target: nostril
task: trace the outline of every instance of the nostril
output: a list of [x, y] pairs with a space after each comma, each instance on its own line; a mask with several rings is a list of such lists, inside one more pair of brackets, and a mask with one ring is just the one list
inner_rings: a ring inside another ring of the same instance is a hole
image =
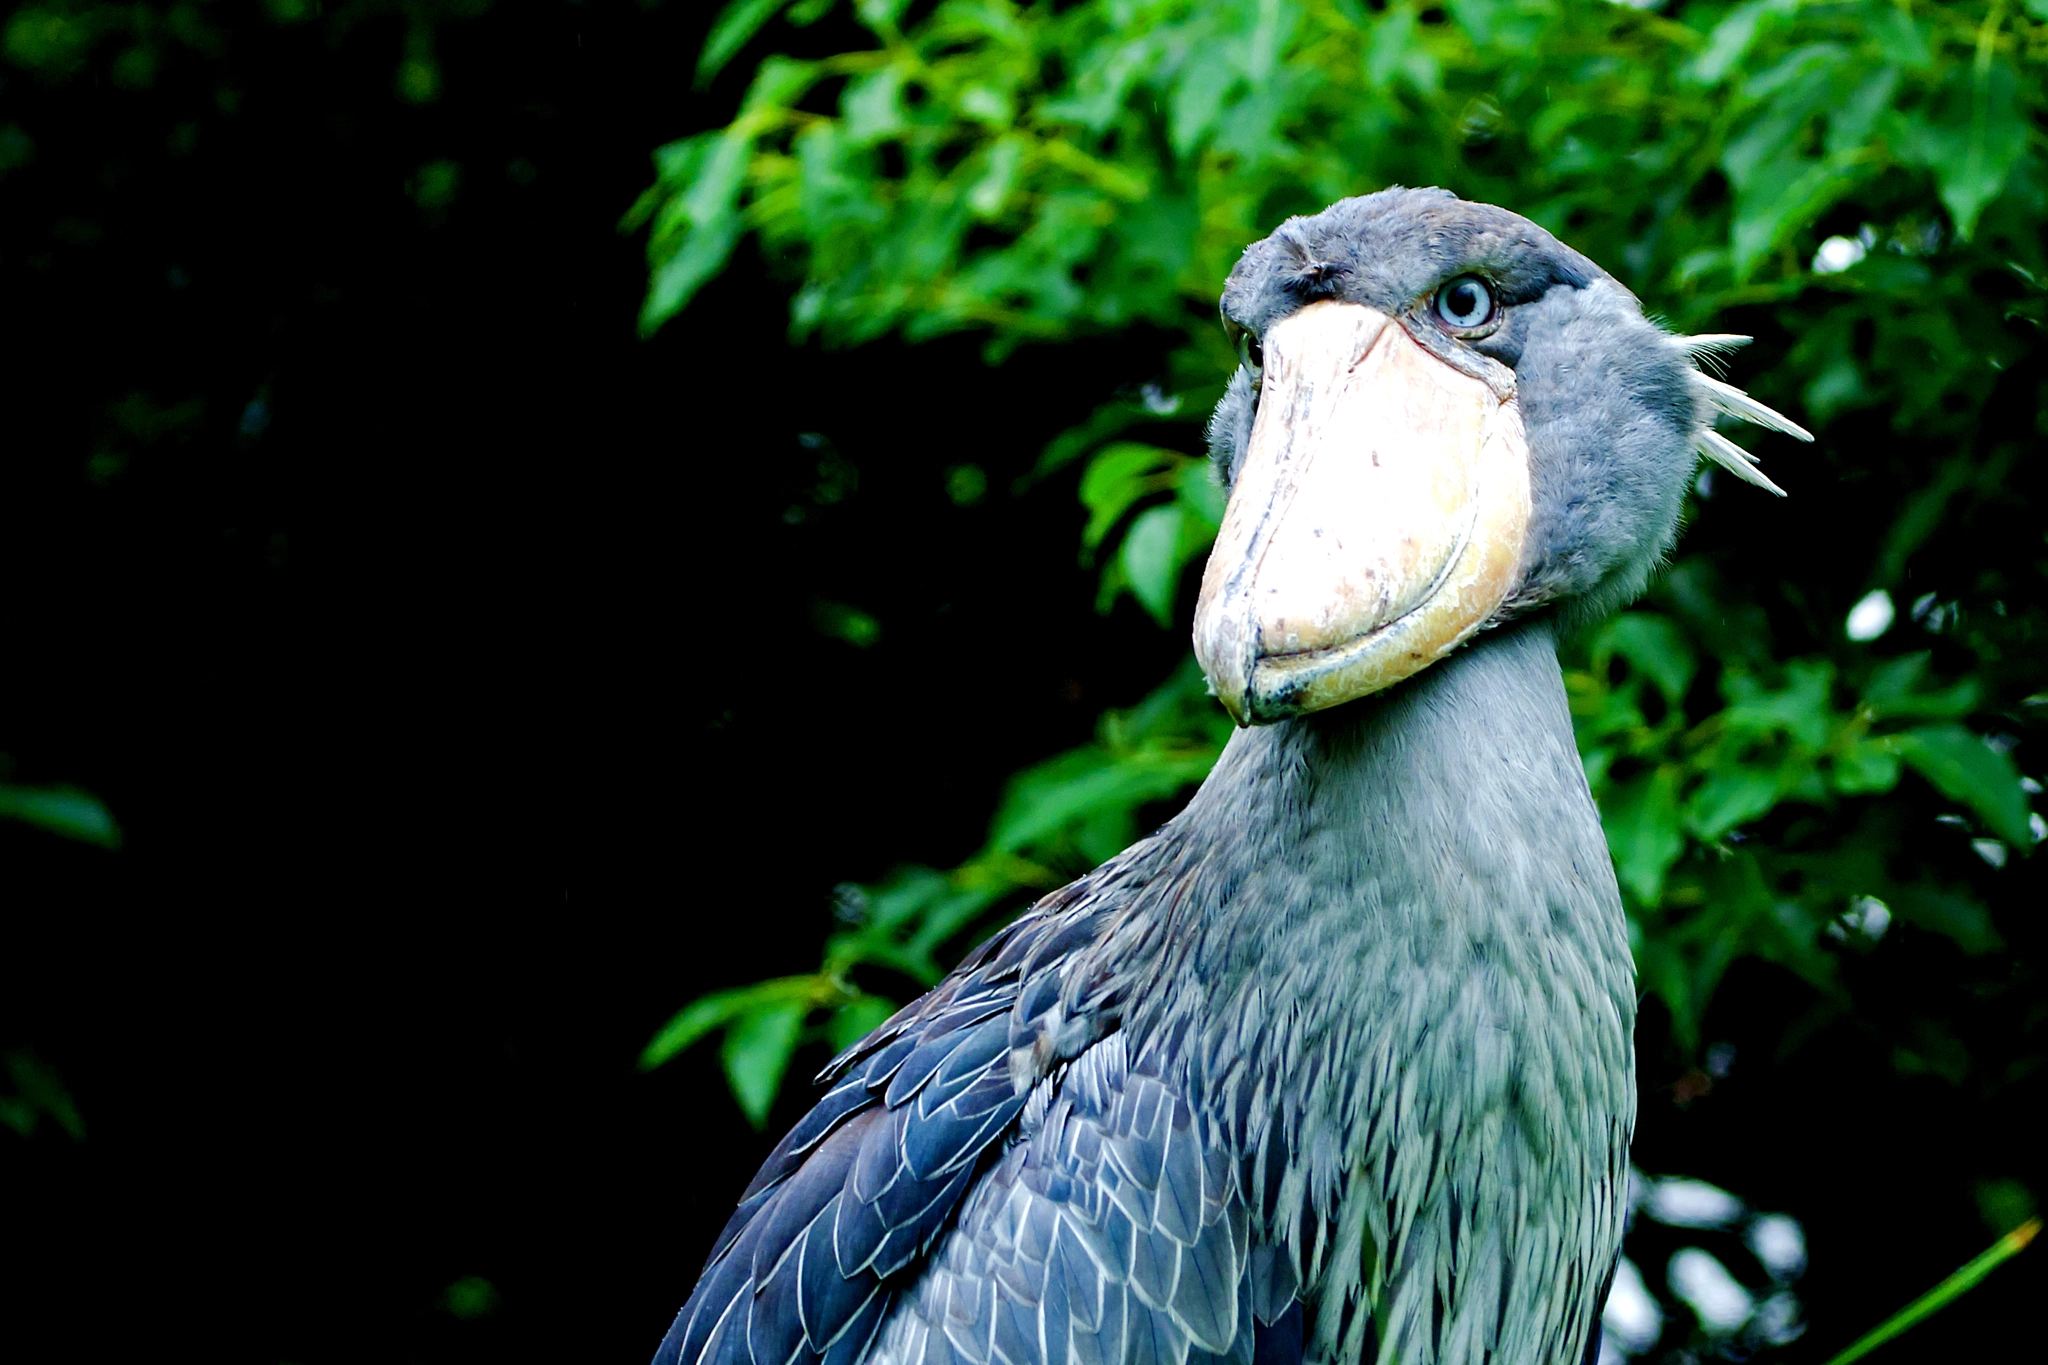
[[1348, 274], [1348, 267], [1331, 261], [1313, 260], [1300, 266], [1286, 282], [1290, 292], [1305, 299], [1317, 299], [1329, 297], [1337, 292], [1341, 279]]

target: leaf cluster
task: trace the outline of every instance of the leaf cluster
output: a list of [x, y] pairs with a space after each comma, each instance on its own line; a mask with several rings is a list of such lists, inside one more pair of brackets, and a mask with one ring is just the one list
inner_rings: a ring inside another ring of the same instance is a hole
[[[1575, 723], [1625, 891], [1645, 987], [1668, 1009], [1680, 1049], [1698, 1047], [1718, 984], [1744, 956], [1785, 967], [1830, 1011], [1855, 1011], [1858, 958], [1918, 935], [1983, 960], [2001, 945], [1999, 882], [2041, 835], [2021, 770], [2037, 719], [2048, 603], [2032, 447], [2048, 426], [2041, 338], [2048, 5], [1835, 0], [1633, 6], [1488, 0], [1368, 7], [1353, 0], [945, 0], [927, 6], [865, 0], [850, 12], [866, 41], [820, 58], [758, 57], [733, 121], [666, 146], [628, 225], [648, 231], [647, 329], [673, 318], [750, 233], [793, 283], [792, 331], [836, 343], [978, 331], [991, 353], [1144, 326], [1178, 339], [1168, 383], [1116, 400], [1047, 448], [1040, 477], [1080, 463], [1084, 561], [1098, 566], [1105, 610], [1127, 593], [1161, 626], [1185, 619], [1187, 581], [1219, 519], [1196, 424], [1237, 362], [1213, 321], [1216, 292], [1240, 250], [1286, 216], [1392, 183], [1437, 184], [1526, 213], [1610, 268], [1676, 329], [1759, 335], [1754, 390], [1819, 430], [1815, 459], [1785, 474], [1797, 516], [1773, 522], [1702, 477], [1685, 553], [1647, 603], [1578, 642], [1568, 667]], [[832, 940], [821, 982], [877, 966], [926, 983], [956, 947], [1031, 892], [1111, 852], [1206, 771], [1224, 733], [1189, 673], [1132, 711], [1106, 716], [1099, 741], [1016, 777], [980, 854], [948, 874], [915, 869], [864, 895], [865, 919]], [[697, 72], [708, 79], [774, 42], [777, 15], [808, 24], [832, 6], [739, 0], [725, 9]], [[1881, 602], [1889, 630], [1849, 638], [1844, 616], [1858, 599]]]

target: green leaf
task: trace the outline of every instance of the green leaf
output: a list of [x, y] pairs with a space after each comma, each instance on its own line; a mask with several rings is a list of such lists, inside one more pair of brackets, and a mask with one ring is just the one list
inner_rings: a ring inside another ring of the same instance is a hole
[[0, 819], [12, 819], [63, 837], [112, 849], [122, 847], [122, 833], [106, 806], [94, 796], [74, 788], [59, 786], [44, 787], [0, 783]]
[[1743, 768], [1713, 775], [1693, 793], [1686, 806], [1686, 822], [1696, 837], [1711, 844], [1736, 827], [1759, 817], [1771, 810], [1778, 800], [1779, 780], [1776, 773], [1752, 768]]
[[1182, 457], [1172, 450], [1131, 442], [1116, 442], [1101, 449], [1090, 460], [1079, 485], [1079, 499], [1089, 512], [1089, 520], [1083, 534], [1083, 545], [1092, 548], [1098, 546], [1126, 512], [1139, 500], [1163, 487], [1159, 474]]
[[868, 146], [892, 137], [905, 126], [905, 112], [901, 98], [906, 72], [899, 67], [892, 65], [858, 78], [848, 84], [841, 101], [844, 117], [844, 135], [854, 146]]
[[625, 222], [630, 228], [652, 216], [655, 222], [648, 253], [654, 267], [641, 318], [642, 333], [650, 333], [685, 307], [702, 284], [722, 269], [738, 239], [742, 225], [736, 208], [752, 140], [736, 127], [723, 133], [702, 135], [666, 146], [656, 156], [667, 198], [644, 196]]
[[1850, 795], [1888, 792], [1896, 786], [1901, 766], [1899, 757], [1891, 744], [1883, 740], [1863, 739], [1835, 756], [1829, 773], [1836, 791]]
[[1175, 478], [1176, 499], [1189, 513], [1185, 528], [1197, 535], [1204, 550], [1220, 530], [1227, 503], [1226, 493], [1219, 484], [1207, 460], [1184, 458]]
[[1168, 798], [1206, 775], [1216, 756], [1217, 747], [1152, 741], [1124, 754], [1096, 745], [1086, 746], [1030, 768], [1011, 780], [992, 827], [988, 844], [999, 853], [1035, 849], [1067, 829], [1111, 814], [1127, 821], [1143, 803]]
[[1932, 656], [1923, 651], [1889, 661], [1876, 670], [1863, 690], [1863, 700], [1874, 716], [1886, 719], [1959, 719], [1977, 708], [1982, 692], [1974, 679], [1965, 679], [1945, 688], [1923, 690], [1921, 686]]
[[2028, 805], [2016, 768], [2008, 755], [1992, 750], [1979, 737], [1958, 724], [1921, 727], [1893, 738], [1902, 759], [1945, 795], [1971, 807], [1999, 837], [2023, 851], [2033, 847]]
[[1767, 15], [1782, 13], [1792, 7], [1784, 0], [1752, 0], [1728, 13], [1710, 33], [1706, 47], [1693, 62], [1688, 73], [1694, 81], [1708, 85], [1718, 84], [1737, 68], [1755, 40], [1761, 23]]
[[696, 68], [696, 86], [705, 87], [766, 23], [786, 4], [789, 0], [730, 0], [713, 21]]
[[990, 149], [985, 166], [979, 178], [967, 194], [967, 201], [977, 216], [983, 219], [992, 219], [1001, 214], [1010, 200], [1024, 155], [1026, 138], [1013, 135], [1002, 138]]
[[842, 1006], [831, 1015], [826, 1025], [828, 1039], [835, 1052], [843, 1051], [859, 1042], [893, 1016], [897, 1007], [889, 1000], [875, 995], [862, 995]]
[[744, 1114], [756, 1129], [764, 1127], [784, 1073], [800, 1037], [807, 1007], [803, 1002], [786, 1003], [764, 1003], [739, 1016], [728, 1029], [721, 1054], [729, 1084]]
[[1980, 955], [1995, 951], [2003, 946], [2003, 940], [1994, 927], [1989, 910], [1979, 902], [1961, 893], [1928, 886], [1890, 889], [1884, 897], [1887, 904], [1903, 918], [1919, 927], [1951, 939], [1967, 954]]
[[1854, 182], [1848, 171], [1862, 158], [1851, 156], [1821, 160], [1803, 160], [1787, 157], [1773, 159], [1740, 190], [1731, 235], [1735, 278], [1746, 281], [1756, 264], [1795, 233], [1818, 219]]
[[910, 866], [897, 869], [881, 886], [875, 888], [866, 895], [867, 914], [872, 922], [886, 928], [899, 926], [926, 912], [930, 906], [952, 892], [951, 882], [944, 874], [928, 867]]
[[1611, 787], [1600, 811], [1620, 881], [1640, 902], [1651, 906], [1659, 900], [1666, 875], [1684, 850], [1676, 769], [1664, 765], [1629, 782]]
[[498, 1308], [500, 1297], [496, 1288], [489, 1280], [475, 1276], [467, 1276], [452, 1282], [443, 1293], [443, 1304], [454, 1317], [466, 1321], [488, 1317]]
[[774, 979], [701, 997], [674, 1015], [645, 1047], [637, 1065], [642, 1070], [650, 1070], [665, 1063], [700, 1039], [748, 1012], [792, 1001], [808, 1001], [834, 989], [819, 977], [807, 975]]
[[1729, 731], [1740, 734], [1786, 734], [1807, 750], [1816, 751], [1825, 747], [1837, 717], [1830, 703], [1833, 678], [1833, 666], [1825, 660], [1803, 659], [1787, 663], [1784, 686], [1772, 689], [1749, 675], [1731, 672], [1724, 676], [1724, 690], [1731, 703], [1724, 715]]
[[1131, 592], [1162, 628], [1171, 628], [1179, 578], [1184, 559], [1179, 553], [1185, 511], [1178, 503], [1148, 509], [1134, 521], [1124, 540], [1120, 558]]
[[753, 995], [752, 989], [734, 989], [699, 998], [672, 1017], [645, 1047], [638, 1062], [640, 1069], [650, 1070], [661, 1065], [712, 1031], [724, 1025], [748, 1004]]
[[827, 601], [813, 603], [812, 622], [819, 633], [863, 649], [871, 647], [880, 640], [881, 625], [871, 614], [846, 604]]
[[1596, 658], [1611, 652], [1627, 660], [1633, 669], [1652, 681], [1669, 705], [1681, 704], [1697, 668], [1695, 656], [1675, 625], [1668, 618], [1650, 612], [1630, 611], [1617, 616], [1602, 629], [1595, 650]]
[[2019, 78], [2008, 63], [1995, 59], [1957, 68], [1936, 100], [1907, 117], [1902, 124], [1898, 147], [1903, 158], [1932, 172], [1959, 237], [1969, 240], [1984, 209], [1997, 198], [2026, 146], [2028, 121], [2019, 99]]
[[1140, 401], [1118, 399], [1098, 406], [1086, 421], [1062, 432], [1046, 445], [1025, 481], [1033, 482], [1077, 459], [1132, 426], [1187, 422], [1204, 418], [1222, 392], [1220, 383], [1212, 390], [1204, 389], [1191, 394], [1159, 395]]
[[[1887, 61], [1903, 68], [1916, 71], [1928, 69], [1933, 64], [1933, 53], [1919, 22], [1902, 8], [1892, 4], [1877, 4], [1865, 10], [1862, 21], [1868, 25], [1868, 31]], [[2029, 0], [2030, 5], [2044, 3], [2048, 0]]]

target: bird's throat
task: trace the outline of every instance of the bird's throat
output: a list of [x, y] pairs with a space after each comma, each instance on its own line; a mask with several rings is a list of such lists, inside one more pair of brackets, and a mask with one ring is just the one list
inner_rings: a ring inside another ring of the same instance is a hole
[[[1535, 1278], [1477, 1264], [1450, 1277], [1475, 1286], [1469, 1312], [1565, 1331], [1543, 1284], [1597, 1283], [1620, 1236], [1619, 1205], [1634, 1117], [1634, 984], [1625, 921], [1601, 827], [1575, 748], [1553, 636], [1540, 620], [1487, 633], [1444, 661], [1380, 695], [1264, 728], [1240, 730], [1195, 801], [1138, 854], [1153, 866], [1116, 936], [1151, 979], [1129, 981], [1127, 1037], [1196, 1059], [1190, 1086], [1236, 1150], [1252, 1154], [1248, 1188], [1263, 1190], [1253, 1233], [1287, 1243], [1311, 1300], [1349, 1304], [1378, 1298], [1394, 1323], [1421, 1309], [1456, 1255], [1508, 1256], [1524, 1230], [1577, 1250]], [[1356, 1360], [1355, 1316], [1319, 1314], [1310, 1359]], [[1498, 1358], [1552, 1358], [1527, 1342]], [[1263, 1164], [1262, 1152], [1291, 1154], [1281, 1166]]]

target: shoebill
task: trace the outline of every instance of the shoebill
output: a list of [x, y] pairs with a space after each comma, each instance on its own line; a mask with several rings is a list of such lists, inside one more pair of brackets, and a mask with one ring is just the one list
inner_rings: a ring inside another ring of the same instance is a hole
[[1668, 548], [1698, 457], [1773, 488], [1712, 424], [1723, 414], [1805, 434], [1694, 363], [1740, 338], [1670, 336], [1602, 269], [1523, 217], [1436, 190], [1390, 189], [1290, 221], [1243, 253], [1220, 304], [1244, 357], [1209, 428], [1228, 509], [1200, 588], [1194, 646], [1218, 700], [1241, 725], [1191, 804], [1156, 833], [1029, 909], [940, 984], [827, 1067], [824, 1098], [777, 1146], [741, 1201], [655, 1359], [661, 1365], [1358, 1365], [1569, 1365], [1590, 1358], [1622, 1235], [1635, 1096], [1633, 963], [1611, 861], [1573, 742], [1556, 641], [1633, 597]]

